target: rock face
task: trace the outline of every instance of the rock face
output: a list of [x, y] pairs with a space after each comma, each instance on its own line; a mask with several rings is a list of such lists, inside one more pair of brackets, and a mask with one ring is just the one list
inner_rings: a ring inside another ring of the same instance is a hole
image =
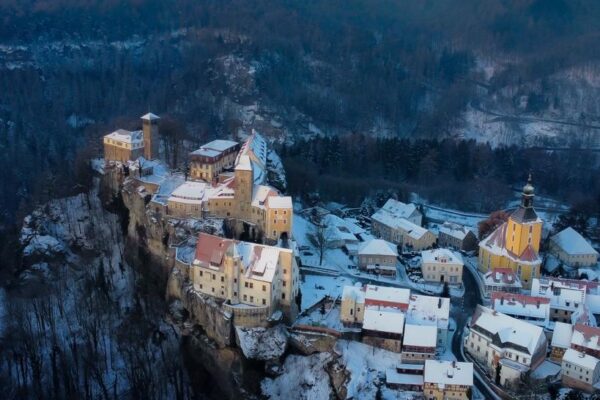
[[248, 328], [236, 327], [236, 343], [241, 349], [246, 358], [251, 359], [265, 361], [277, 359], [283, 355], [287, 349], [288, 339], [288, 335], [284, 326], [280, 324], [272, 328], [264, 328], [260, 327], [254, 328]]
[[206, 335], [214, 341], [217, 347], [221, 348], [234, 345], [233, 326], [231, 317], [224, 312], [220, 305], [216, 303], [209, 296], [203, 296], [194, 290], [177, 267], [170, 273], [167, 289], [167, 301], [173, 301], [180, 300], [183, 306], [189, 313], [192, 321], [201, 326]]

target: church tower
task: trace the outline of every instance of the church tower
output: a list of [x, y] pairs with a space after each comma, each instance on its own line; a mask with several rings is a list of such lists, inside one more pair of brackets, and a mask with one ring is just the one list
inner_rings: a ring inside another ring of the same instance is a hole
[[533, 207], [534, 197], [534, 190], [530, 173], [527, 183], [523, 188], [520, 207], [510, 215], [505, 236], [506, 249], [515, 255], [520, 256], [529, 248], [538, 254], [540, 246], [542, 229], [542, 222], [538, 217]]
[[158, 122], [160, 118], [156, 115], [152, 113], [148, 113], [141, 117], [142, 121], [143, 130], [144, 146], [144, 158], [151, 160], [159, 157], [159, 137]]

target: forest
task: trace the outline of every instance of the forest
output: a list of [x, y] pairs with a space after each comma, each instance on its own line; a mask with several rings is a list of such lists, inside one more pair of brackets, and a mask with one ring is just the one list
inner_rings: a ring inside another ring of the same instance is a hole
[[359, 206], [366, 196], [386, 192], [406, 201], [411, 191], [435, 203], [458, 209], [484, 213], [505, 208], [508, 202], [515, 198], [515, 191], [519, 192], [531, 172], [538, 195], [545, 195], [559, 199], [579, 210], [585, 211], [589, 217], [600, 213], [600, 158], [598, 153], [590, 150], [574, 148], [556, 152], [538, 148], [500, 147], [496, 148], [472, 141], [387, 139], [377, 139], [363, 135], [356, 134], [342, 137], [316, 138], [281, 147], [280, 151], [287, 173], [289, 190], [295, 195], [310, 201], [317, 195], [320, 200], [346, 202], [350, 205]]
[[[90, 176], [85, 172], [86, 159], [100, 155], [100, 137], [118, 127], [137, 128], [137, 117], [150, 110], [176, 122], [163, 136], [165, 146], [174, 140], [200, 144], [205, 139], [234, 136], [239, 129], [251, 130], [240, 109], [255, 104], [281, 120], [287, 135], [273, 139], [293, 143], [308, 132], [308, 124], [318, 125], [324, 133], [348, 143], [347, 135], [361, 135], [370, 141], [384, 132], [399, 143], [420, 138], [411, 147], [426, 149], [415, 152], [410, 166], [391, 167], [402, 159], [383, 154], [381, 162], [363, 178], [365, 182], [373, 175], [395, 187], [427, 182], [441, 182], [427, 189], [426, 195], [446, 200], [456, 191], [456, 203], [480, 210], [498, 202], [495, 198], [474, 200], [478, 185], [503, 184], [514, 181], [515, 176], [503, 176], [506, 170], [484, 171], [482, 162], [477, 170], [453, 168], [454, 185], [445, 187], [437, 172], [446, 172], [445, 146], [480, 147], [467, 143], [452, 143], [441, 140], [462, 124], [462, 111], [483, 90], [490, 99], [516, 85], [515, 102], [523, 94], [529, 97], [526, 111], [533, 112], [559, 106], [561, 98], [542, 88], [533, 92], [525, 85], [532, 80], [538, 81], [568, 67], [595, 63], [600, 53], [597, 22], [600, 18], [600, 3], [580, 0], [397, 1], [264, 0], [252, 2], [237, 0], [175, 1], [145, 0], [117, 1], [43, 0], [0, 0], [0, 195], [0, 226], [4, 232], [17, 229], [23, 216], [51, 198], [84, 191]], [[480, 60], [492, 60], [503, 65], [486, 83], [482, 83]], [[571, 189], [575, 183], [539, 182], [548, 192]], [[252, 71], [250, 78], [227, 66], [231, 59]], [[357, 185], [342, 172], [335, 185]], [[508, 151], [483, 147], [472, 153]], [[430, 152], [431, 138], [443, 142]], [[390, 170], [402, 171], [400, 176], [390, 177]], [[528, 167], [518, 167], [521, 179]], [[288, 160], [289, 169], [299, 159]], [[549, 155], [549, 161], [563, 155]], [[583, 179], [575, 175], [569, 182]], [[436, 161], [421, 160], [422, 155]]]

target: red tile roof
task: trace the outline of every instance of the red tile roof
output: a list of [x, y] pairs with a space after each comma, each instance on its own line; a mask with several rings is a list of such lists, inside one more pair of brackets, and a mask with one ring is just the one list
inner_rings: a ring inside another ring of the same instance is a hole
[[495, 304], [495, 300], [499, 300], [503, 299], [510, 304], [514, 304], [517, 303], [525, 305], [549, 304], [551, 299], [545, 297], [531, 296], [521, 294], [517, 294], [500, 292], [494, 292], [491, 294], [492, 304], [493, 305]]
[[222, 262], [224, 254], [233, 242], [232, 240], [223, 238], [205, 233], [199, 233], [198, 239], [196, 247], [195, 258], [204, 264], [211, 265], [220, 266]]

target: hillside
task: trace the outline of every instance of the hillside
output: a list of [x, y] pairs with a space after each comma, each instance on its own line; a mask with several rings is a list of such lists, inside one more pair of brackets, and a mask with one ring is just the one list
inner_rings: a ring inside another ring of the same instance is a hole
[[[2, 181], [0, 208], [5, 211], [2, 220], [10, 223], [19, 209], [24, 211], [59, 194], [71, 194], [90, 179], [79, 167], [74, 175], [66, 165], [81, 162], [99, 151], [97, 138], [118, 126], [133, 127], [139, 122], [131, 118], [152, 109], [165, 117], [164, 148], [181, 151], [215, 137], [226, 137], [255, 127], [273, 139], [293, 143], [300, 137], [358, 132], [376, 137], [473, 139], [497, 145], [564, 147], [573, 144], [598, 147], [600, 134], [598, 17], [600, 5], [583, 0], [473, 1], [370, 1], [364, 0], [299, 2], [288, 0], [246, 2], [237, 0], [200, 2], [179, 0], [167, 4], [157, 0], [137, 0], [132, 2], [0, 0], [0, 141]], [[171, 156], [173, 163], [182, 163], [182, 157]]]

